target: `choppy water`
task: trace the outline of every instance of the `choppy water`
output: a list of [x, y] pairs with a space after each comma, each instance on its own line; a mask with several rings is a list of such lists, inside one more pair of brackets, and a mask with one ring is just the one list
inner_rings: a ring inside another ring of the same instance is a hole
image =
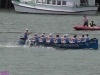
[[[100, 31], [75, 31], [72, 27], [76, 24], [80, 24], [80, 26], [83, 22], [83, 15], [61, 15], [35, 14], [16, 13], [14, 10], [10, 10], [10, 12], [7, 10], [0, 10], [0, 72], [3, 71], [9, 71], [9, 75], [100, 75], [100, 49], [98, 50], [72, 50], [70, 49], [66, 50], [50, 48], [38, 47], [19, 46], [16, 45], [18, 40], [19, 36], [23, 35], [24, 32], [27, 27], [32, 33], [36, 32], [39, 34], [44, 33], [45, 31], [46, 35], [49, 35], [49, 33], [53, 33], [53, 35], [58, 34], [61, 36], [66, 33], [70, 34], [69, 35], [69, 37], [71, 37], [75, 34], [77, 34], [79, 38], [82, 34], [89, 34], [91, 38], [94, 37], [99, 39], [100, 40]], [[100, 25], [100, 15], [99, 13], [96, 15], [88, 15], [89, 21], [94, 20], [94, 22], [98, 25]], [[31, 37], [34, 35], [32, 34], [29, 36]], [[99, 40], [99, 43], [100, 45], [100, 41]]]

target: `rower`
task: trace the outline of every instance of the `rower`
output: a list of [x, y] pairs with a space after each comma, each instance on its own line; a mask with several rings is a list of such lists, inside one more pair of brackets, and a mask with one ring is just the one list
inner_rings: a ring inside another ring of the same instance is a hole
[[54, 39], [52, 35], [52, 33], [50, 33], [49, 37], [50, 43], [49, 41], [50, 44], [54, 43]]
[[44, 43], [45, 45], [46, 41], [46, 38], [44, 32], [41, 37], [42, 41], [42, 43]]
[[64, 37], [64, 43], [69, 43], [69, 41], [68, 34], [65, 34]]
[[37, 33], [35, 33], [33, 39], [34, 37], [34, 43], [39, 43], [39, 35], [38, 37]]
[[80, 42], [84, 42], [85, 40], [85, 38], [83, 34], [80, 40]]
[[73, 43], [77, 43], [78, 42], [77, 35], [74, 35], [73, 39]]
[[61, 37], [60, 39], [59, 35], [56, 35], [56, 43], [60, 44], [61, 42]]
[[90, 35], [86, 34], [86, 42], [89, 41], [89, 37], [88, 36]]

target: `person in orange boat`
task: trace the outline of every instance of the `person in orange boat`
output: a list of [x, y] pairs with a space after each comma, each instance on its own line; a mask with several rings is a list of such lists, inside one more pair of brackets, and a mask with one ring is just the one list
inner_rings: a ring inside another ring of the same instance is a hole
[[94, 24], [94, 21], [91, 21], [89, 25], [89, 27], [97, 26]]
[[88, 19], [84, 14], [83, 18], [84, 16], [84, 25], [82, 26], [87, 26], [88, 28]]

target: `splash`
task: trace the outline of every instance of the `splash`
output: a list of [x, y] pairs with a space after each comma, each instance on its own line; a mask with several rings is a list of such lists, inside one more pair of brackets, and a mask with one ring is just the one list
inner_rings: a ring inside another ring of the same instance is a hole
[[47, 48], [49, 50], [56, 50], [54, 48], [50, 47], [37, 46], [33, 46], [31, 47], [28, 45], [22, 45], [24, 46], [20, 45], [19, 45], [15, 43], [10, 42], [5, 44], [0, 44], [0, 48], [19, 48], [17, 47], [21, 48], [19, 47], [28, 48], [41, 48], [42, 49]]

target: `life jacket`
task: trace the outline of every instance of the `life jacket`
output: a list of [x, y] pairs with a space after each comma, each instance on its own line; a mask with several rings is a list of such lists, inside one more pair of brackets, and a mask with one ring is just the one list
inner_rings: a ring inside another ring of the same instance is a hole
[[90, 22], [90, 26], [93, 26], [95, 24], [92, 22]]

